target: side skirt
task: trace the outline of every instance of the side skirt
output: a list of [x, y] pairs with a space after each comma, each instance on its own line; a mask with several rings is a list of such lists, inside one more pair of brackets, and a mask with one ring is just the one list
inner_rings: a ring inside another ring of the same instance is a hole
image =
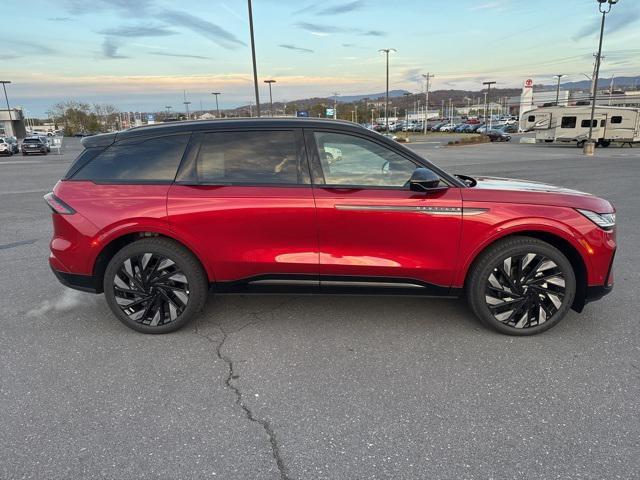
[[388, 295], [442, 297], [459, 297], [462, 293], [462, 288], [453, 288], [426, 283], [415, 279], [380, 277], [339, 276], [291, 275], [285, 274], [267, 274], [230, 282], [219, 282], [211, 284], [211, 289], [217, 294], [317, 294], [340, 295]]

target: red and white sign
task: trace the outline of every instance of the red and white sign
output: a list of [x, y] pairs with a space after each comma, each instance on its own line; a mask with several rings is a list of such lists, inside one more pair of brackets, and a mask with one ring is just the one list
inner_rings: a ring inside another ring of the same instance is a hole
[[531, 79], [527, 79], [526, 81], [525, 79], [524, 86], [526, 88], [532, 88], [533, 86], [533, 80]]

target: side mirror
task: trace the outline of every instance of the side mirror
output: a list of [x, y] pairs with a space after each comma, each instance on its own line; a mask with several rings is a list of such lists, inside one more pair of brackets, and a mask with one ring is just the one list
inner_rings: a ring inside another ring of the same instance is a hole
[[420, 167], [420, 168], [415, 169], [409, 181], [409, 186], [411, 191], [422, 192], [427, 193], [438, 192], [446, 190], [449, 187], [440, 184], [440, 177], [430, 170], [429, 169]]

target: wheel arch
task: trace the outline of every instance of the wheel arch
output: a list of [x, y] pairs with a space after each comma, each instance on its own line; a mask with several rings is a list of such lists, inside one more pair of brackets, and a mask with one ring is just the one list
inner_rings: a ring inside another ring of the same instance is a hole
[[183, 241], [171, 235], [161, 232], [149, 230], [144, 230], [124, 233], [112, 239], [104, 245], [95, 259], [92, 271], [96, 281], [96, 286], [99, 292], [103, 292], [103, 286], [104, 274], [109, 262], [117, 252], [127, 245], [144, 238], [156, 237], [169, 239], [179, 244], [194, 255], [206, 273], [210, 282], [213, 277], [212, 273], [206, 264], [196, 250]]
[[466, 283], [474, 266], [478, 260], [485, 251], [496, 243], [505, 239], [517, 236], [534, 238], [545, 242], [553, 246], [565, 255], [571, 264], [576, 278], [576, 294], [571, 308], [577, 312], [581, 312], [585, 305], [587, 292], [588, 280], [587, 266], [582, 255], [576, 247], [568, 240], [557, 234], [548, 231], [540, 230], [521, 230], [508, 233], [492, 240], [486, 244], [476, 253], [464, 272], [464, 288], [466, 289]]

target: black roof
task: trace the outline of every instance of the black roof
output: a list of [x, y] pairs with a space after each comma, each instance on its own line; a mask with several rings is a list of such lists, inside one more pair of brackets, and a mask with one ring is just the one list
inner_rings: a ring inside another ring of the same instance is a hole
[[360, 125], [348, 121], [316, 118], [299, 118], [295, 117], [277, 118], [266, 118], [242, 118], [207, 120], [194, 120], [162, 123], [137, 127], [114, 133], [97, 135], [83, 138], [81, 143], [86, 147], [107, 146], [116, 141], [141, 136], [148, 136], [163, 135], [184, 132], [202, 131], [232, 127], [248, 128], [267, 127], [300, 128], [330, 127], [348, 130], [356, 130], [361, 131], [366, 129]]

